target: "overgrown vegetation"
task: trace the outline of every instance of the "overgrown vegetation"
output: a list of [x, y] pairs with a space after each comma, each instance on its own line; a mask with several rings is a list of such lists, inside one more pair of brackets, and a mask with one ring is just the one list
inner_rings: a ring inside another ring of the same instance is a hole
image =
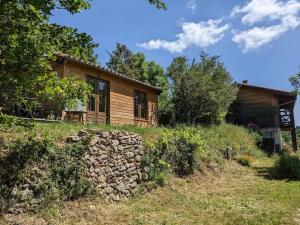
[[34, 126], [35, 125], [32, 121], [28, 120], [21, 119], [16, 117], [3, 114], [0, 113], [0, 130], [5, 131], [12, 130], [17, 131], [22, 131], [31, 130]]
[[[20, 140], [7, 142], [4, 146], [6, 154], [1, 158], [1, 185], [2, 196], [6, 196], [5, 201], [8, 205], [4, 207], [16, 210], [26, 209], [35, 210], [55, 200], [72, 200], [89, 194], [92, 190], [91, 184], [83, 177], [85, 167], [83, 156], [85, 149], [83, 145], [61, 145], [67, 136], [82, 129], [83, 125], [56, 123], [58, 124], [37, 124], [30, 130], [17, 131], [17, 129], [4, 132], [11, 136], [15, 130], [16, 135], [21, 134]], [[179, 126], [173, 129], [161, 128], [154, 128], [148, 129], [129, 126], [114, 127], [102, 126], [105, 130], [119, 129], [136, 132], [144, 137], [147, 148], [147, 153], [142, 161], [147, 168], [148, 179], [152, 180], [161, 187], [165, 185], [167, 175], [172, 174], [181, 177], [193, 174], [197, 171], [213, 170], [218, 171], [223, 168], [225, 159], [233, 159], [244, 154], [256, 154], [256, 142], [252, 134], [243, 128], [232, 125], [223, 124], [219, 126], [205, 127], [197, 127]], [[94, 124], [89, 126], [94, 129]]]
[[83, 158], [85, 150], [85, 145], [67, 145], [61, 149], [46, 139], [42, 140], [31, 138], [25, 141], [21, 140], [11, 143], [7, 147], [8, 153], [0, 160], [0, 193], [2, 213], [8, 211], [14, 213], [19, 213], [24, 211], [35, 211], [45, 206], [49, 203], [58, 200], [71, 200], [88, 195], [93, 189], [92, 185], [84, 176], [84, 172], [86, 168]]
[[231, 161], [226, 164], [226, 169], [221, 174], [209, 173], [205, 175], [197, 173], [188, 179], [169, 177], [164, 188], [160, 188], [144, 194], [130, 200], [114, 204], [108, 204], [100, 198], [94, 197], [52, 205], [44, 209], [37, 214], [5, 215], [0, 219], [1, 223], [11, 225], [15, 224], [30, 225], [34, 224], [43, 225], [99, 224], [113, 225], [120, 224], [130, 224], [135, 225], [139, 224], [148, 225], [168, 224], [177, 225], [197, 224], [214, 225], [297, 225], [300, 218], [300, 182], [277, 179], [270, 179], [268, 171], [271, 170], [274, 162], [272, 158], [255, 159], [252, 167], [243, 167]]
[[234, 159], [241, 160], [246, 154], [248, 157], [250, 166], [250, 158], [264, 156], [263, 152], [256, 147], [256, 135], [243, 128], [232, 125], [222, 124], [223, 125], [204, 128], [202, 127], [194, 127], [180, 126], [174, 129], [165, 129], [161, 130], [159, 138], [154, 142], [147, 144], [148, 148], [148, 153], [145, 158], [144, 162], [147, 166], [149, 171], [149, 178], [160, 184], [163, 184], [162, 180], [169, 171], [180, 177], [190, 175], [197, 171], [211, 170], [218, 171], [223, 168], [225, 159]]
[[276, 167], [277, 173], [281, 175], [281, 177], [286, 178], [296, 179], [300, 179], [300, 157], [299, 153], [283, 153], [276, 162]]

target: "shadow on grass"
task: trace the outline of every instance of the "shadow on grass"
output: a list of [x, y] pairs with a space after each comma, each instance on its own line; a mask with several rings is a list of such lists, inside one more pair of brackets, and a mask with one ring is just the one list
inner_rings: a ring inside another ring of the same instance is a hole
[[298, 179], [292, 178], [287, 177], [279, 173], [275, 167], [251, 167], [256, 170], [257, 175], [264, 178], [268, 180], [284, 180], [288, 182], [293, 181], [298, 181]]

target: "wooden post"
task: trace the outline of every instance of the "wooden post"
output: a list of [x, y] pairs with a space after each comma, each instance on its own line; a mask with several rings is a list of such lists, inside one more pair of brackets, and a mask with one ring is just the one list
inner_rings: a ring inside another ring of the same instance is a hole
[[293, 109], [291, 109], [291, 122], [292, 128], [291, 133], [292, 141], [293, 151], [296, 152], [297, 150], [297, 139], [296, 134], [295, 121]]

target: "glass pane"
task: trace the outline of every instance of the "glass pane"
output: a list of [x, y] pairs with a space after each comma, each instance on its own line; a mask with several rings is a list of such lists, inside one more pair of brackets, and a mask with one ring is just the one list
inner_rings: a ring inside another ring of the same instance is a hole
[[99, 81], [99, 112], [106, 112], [106, 103], [107, 87], [107, 83], [104, 81]]
[[139, 117], [139, 93], [137, 92], [135, 92], [134, 99], [134, 117]]
[[141, 93], [140, 96], [141, 112], [141, 118], [146, 118], [146, 98], [144, 93]]
[[89, 111], [95, 111], [95, 80], [91, 79], [90, 78], [87, 82], [89, 83], [87, 84], [90, 84], [92, 88], [92, 95], [89, 97], [88, 108]]

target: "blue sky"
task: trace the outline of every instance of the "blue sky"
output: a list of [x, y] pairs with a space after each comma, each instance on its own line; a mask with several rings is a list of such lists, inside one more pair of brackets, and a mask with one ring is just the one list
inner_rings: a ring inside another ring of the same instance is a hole
[[[210, 54], [219, 55], [235, 81], [249, 80], [250, 84], [285, 90], [292, 90], [287, 78], [300, 70], [300, 0], [185, 0], [165, 0], [168, 7], [167, 11], [159, 10], [148, 4], [146, 0], [93, 0], [92, 8], [74, 16], [60, 10], [55, 11], [50, 21], [78, 28], [80, 32], [85, 32], [91, 35], [100, 46], [96, 51], [100, 62], [103, 66], [108, 58], [107, 51], [112, 51], [115, 47], [116, 42], [125, 43], [132, 51], [143, 51], [149, 60], [154, 60], [165, 68], [169, 65], [173, 57], [184, 55], [191, 59], [197, 58], [203, 49]], [[296, 108], [297, 124], [300, 124], [300, 99]]]

